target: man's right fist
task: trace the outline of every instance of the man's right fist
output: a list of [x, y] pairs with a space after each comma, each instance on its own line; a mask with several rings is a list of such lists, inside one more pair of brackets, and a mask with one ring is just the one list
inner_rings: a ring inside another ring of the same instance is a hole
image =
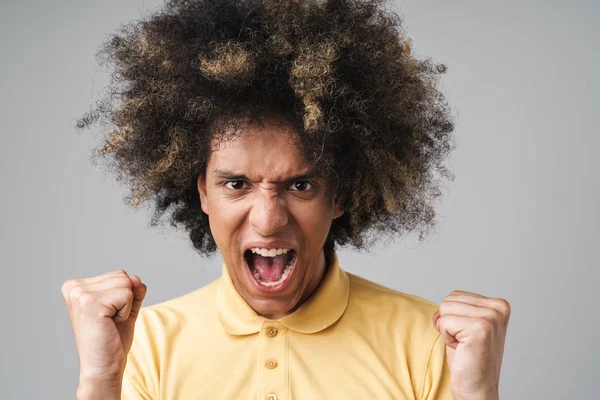
[[120, 385], [128, 353], [132, 345], [135, 322], [146, 293], [146, 285], [136, 276], [129, 276], [124, 270], [117, 270], [93, 277], [81, 279], [70, 279], [64, 282], [61, 289], [68, 311], [75, 339], [80, 365], [80, 387], [83, 383]]

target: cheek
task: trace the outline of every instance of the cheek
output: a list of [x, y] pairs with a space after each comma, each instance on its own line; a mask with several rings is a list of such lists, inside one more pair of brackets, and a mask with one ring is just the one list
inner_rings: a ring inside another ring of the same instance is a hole
[[243, 223], [245, 216], [243, 209], [238, 205], [229, 203], [224, 200], [220, 200], [211, 203], [211, 211], [209, 218], [210, 229], [217, 244], [220, 248], [226, 248], [236, 244], [238, 235], [236, 233]]
[[301, 207], [295, 210], [294, 211], [295, 218], [306, 237], [310, 242], [320, 242], [324, 241], [330, 229], [332, 218], [332, 209], [325, 204], [315, 204], [308, 207]]

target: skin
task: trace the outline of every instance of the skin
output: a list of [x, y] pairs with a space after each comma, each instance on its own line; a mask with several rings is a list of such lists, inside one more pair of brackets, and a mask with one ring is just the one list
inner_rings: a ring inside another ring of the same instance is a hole
[[447, 296], [433, 316], [433, 323], [436, 329], [441, 333], [446, 345], [447, 360], [451, 376], [451, 386], [452, 394], [455, 400], [499, 400], [499, 380], [506, 336], [511, 310], [510, 304], [503, 298], [490, 298], [474, 293], [455, 290]]
[[[326, 271], [326, 260], [323, 249], [332, 221], [343, 214], [329, 184], [322, 178], [310, 177], [298, 178], [310, 174], [311, 168], [296, 145], [297, 134], [283, 122], [269, 118], [263, 126], [247, 126], [242, 134], [213, 149], [206, 168], [205, 176], [200, 175], [197, 182], [203, 212], [209, 216], [210, 228], [234, 285], [242, 297], [259, 315], [274, 319], [290, 314], [306, 301], [318, 287]], [[290, 277], [290, 282], [282, 291], [275, 293], [266, 293], [257, 288], [249, 275], [243, 258], [245, 249], [254, 241], [277, 241], [284, 242], [296, 251], [297, 259], [295, 270]]]
[[147, 290], [146, 286], [137, 276], [129, 275], [123, 270], [116, 270], [92, 277], [69, 279], [62, 284], [61, 291], [67, 308], [73, 331], [80, 364], [80, 378], [76, 396], [78, 400], [107, 399], [120, 399], [121, 393], [122, 379], [128, 353], [132, 345], [136, 320]]

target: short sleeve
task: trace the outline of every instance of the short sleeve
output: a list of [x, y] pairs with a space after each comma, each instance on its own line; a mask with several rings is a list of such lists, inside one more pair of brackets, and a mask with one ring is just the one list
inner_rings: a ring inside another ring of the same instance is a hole
[[122, 382], [121, 400], [158, 400], [156, 390], [158, 379], [155, 367], [156, 363], [153, 356], [154, 350], [151, 340], [148, 334], [148, 323], [145, 317], [145, 311], [142, 307], [136, 321], [133, 344], [127, 357], [127, 361]]
[[450, 372], [447, 361], [446, 352], [446, 346], [441, 334], [438, 334], [432, 346], [424, 377], [422, 394], [420, 400], [453, 400], [450, 383]]

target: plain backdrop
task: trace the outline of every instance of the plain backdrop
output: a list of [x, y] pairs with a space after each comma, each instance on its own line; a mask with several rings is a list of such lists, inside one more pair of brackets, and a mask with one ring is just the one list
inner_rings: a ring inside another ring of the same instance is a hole
[[[600, 65], [600, 1], [443, 1], [407, 0], [397, 2], [416, 54], [448, 65], [442, 87], [456, 115], [456, 149], [448, 163], [457, 178], [445, 185], [443, 198], [438, 203], [438, 227], [423, 243], [412, 235], [361, 253], [346, 248], [339, 251], [341, 266], [378, 283], [440, 303], [454, 288], [509, 300], [512, 310], [502, 370], [500, 393], [502, 399], [598, 399], [596, 384], [600, 376], [598, 336], [599, 230], [600, 180], [598, 176]], [[120, 268], [142, 277], [149, 287], [145, 306], [185, 294], [219, 277], [221, 257], [202, 258], [193, 250], [184, 232], [148, 228], [149, 214], [128, 209], [121, 200], [127, 192], [89, 160], [92, 148], [99, 143], [101, 130], [76, 133], [72, 122], [85, 112], [107, 82], [107, 73], [99, 68], [94, 56], [100, 44], [120, 25], [158, 6], [161, 2], [133, 0], [77, 1], [2, 0], [0, 7], [0, 246], [2, 323], [0, 331], [0, 399], [74, 399], [79, 366], [69, 321], [60, 291], [62, 281], [74, 277], [87, 277]]]

